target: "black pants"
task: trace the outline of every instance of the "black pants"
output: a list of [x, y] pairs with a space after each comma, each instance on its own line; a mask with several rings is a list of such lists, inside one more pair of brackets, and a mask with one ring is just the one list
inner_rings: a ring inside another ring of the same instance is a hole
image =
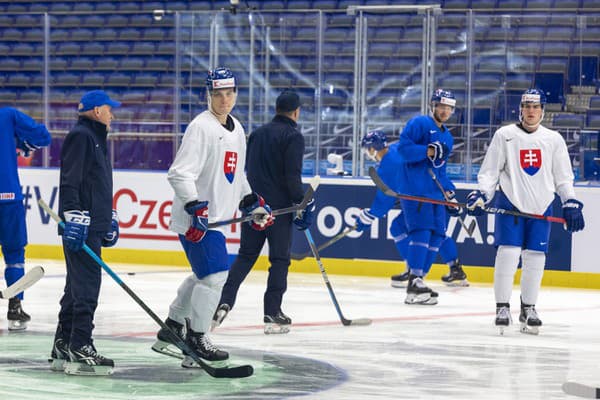
[[[92, 335], [94, 314], [97, 307], [101, 281], [101, 267], [83, 250], [74, 252], [66, 248], [63, 243], [63, 248], [67, 267], [66, 282], [63, 296], [60, 302], [59, 322], [55, 338], [61, 338], [73, 348], [76, 349], [84, 345], [92, 343]], [[95, 254], [101, 257], [101, 243], [105, 232], [90, 231], [86, 243]]]
[[282, 298], [287, 288], [287, 278], [290, 261], [290, 254], [292, 230], [292, 214], [284, 214], [276, 217], [274, 224], [263, 231], [256, 231], [246, 223], [242, 224], [240, 248], [238, 255], [230, 269], [227, 280], [223, 288], [219, 304], [225, 303], [233, 307], [235, 302], [238, 290], [241, 284], [254, 265], [266, 240], [268, 241], [270, 266], [266, 291], [264, 295], [264, 314], [275, 316], [281, 308]]

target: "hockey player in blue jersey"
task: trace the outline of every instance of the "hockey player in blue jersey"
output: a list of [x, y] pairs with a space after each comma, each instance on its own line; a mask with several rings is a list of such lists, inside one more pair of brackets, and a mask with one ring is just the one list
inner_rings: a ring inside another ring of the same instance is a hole
[[[17, 167], [17, 148], [24, 157], [36, 149], [50, 144], [51, 137], [45, 125], [37, 123], [27, 115], [14, 108], [4, 106], [0, 111], [0, 175], [0, 243], [6, 266], [4, 274], [7, 285], [11, 285], [24, 275], [24, 258], [27, 239], [25, 211]], [[7, 315], [10, 330], [25, 330], [30, 316], [22, 310], [23, 292], [10, 299]]]
[[[398, 142], [388, 146], [387, 137], [384, 132], [376, 130], [368, 133], [361, 141], [361, 146], [371, 160], [379, 162], [378, 174], [387, 185], [392, 188], [397, 187], [398, 183], [398, 168], [402, 160], [397, 150]], [[395, 204], [395, 198], [384, 195], [379, 189], [370, 208], [361, 210], [360, 214], [356, 218], [356, 227], [359, 232], [365, 230], [373, 223], [375, 219], [384, 216]], [[467, 285], [466, 276], [459, 263], [456, 246], [452, 238], [446, 237], [440, 249], [441, 258], [450, 266], [450, 272], [441, 279], [448, 284], [459, 284], [463, 286]], [[402, 211], [391, 221], [390, 232], [401, 256], [406, 259], [409, 241], [404, 215]], [[392, 287], [406, 287], [409, 274], [407, 265], [407, 272], [392, 277]], [[426, 268], [428, 272], [431, 265]]]
[[[447, 195], [451, 197], [456, 187], [446, 176], [446, 163], [453, 146], [453, 137], [444, 123], [450, 118], [456, 105], [456, 99], [452, 93], [438, 88], [432, 95], [430, 101], [430, 115], [417, 116], [408, 121], [400, 136], [397, 148], [401, 158], [399, 169], [399, 183], [395, 190], [404, 194], [446, 200], [428, 171], [432, 169], [438, 181], [442, 186]], [[403, 212], [408, 231], [409, 243], [406, 256], [410, 271], [405, 304], [437, 304], [437, 295], [422, 281], [446, 236], [446, 206], [408, 200], [401, 200]]]

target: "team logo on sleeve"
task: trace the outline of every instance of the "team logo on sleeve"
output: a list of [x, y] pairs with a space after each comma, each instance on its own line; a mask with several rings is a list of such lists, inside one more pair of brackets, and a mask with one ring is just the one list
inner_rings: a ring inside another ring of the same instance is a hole
[[226, 179], [232, 184], [234, 177], [236, 169], [238, 157], [236, 152], [226, 151], [224, 161], [224, 171]]
[[520, 162], [521, 166], [526, 173], [532, 176], [538, 172], [542, 165], [542, 158], [540, 149], [520, 149]]

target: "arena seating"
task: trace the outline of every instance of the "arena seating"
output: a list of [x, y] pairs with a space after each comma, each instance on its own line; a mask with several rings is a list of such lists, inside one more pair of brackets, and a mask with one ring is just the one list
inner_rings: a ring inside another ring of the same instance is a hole
[[[176, 59], [174, 17], [170, 11], [156, 19], [152, 11], [160, 9], [185, 12], [230, 9], [230, 1], [86, 1], [0, 1], [0, 104], [15, 104], [39, 119], [43, 117], [44, 53], [49, 51], [50, 129], [65, 133], [74, 117], [77, 101], [83, 91], [101, 87], [128, 105], [117, 113], [116, 131], [133, 137], [122, 140], [117, 136], [115, 150], [128, 154], [132, 161], [126, 166], [120, 159], [116, 166], [138, 168], [166, 168], [171, 160], [173, 145], [162, 151], [159, 145], [174, 140], [176, 113], [183, 125], [203, 107], [202, 74], [208, 68], [210, 24], [187, 12], [182, 19], [180, 58]], [[435, 74], [436, 85], [455, 91], [461, 105], [467, 100], [467, 75], [471, 74], [473, 129], [486, 129], [486, 135], [498, 125], [514, 119], [520, 92], [533, 85], [543, 88], [550, 102], [545, 123], [566, 132], [573, 129], [598, 128], [600, 108], [597, 95], [600, 48], [600, 2], [592, 0], [441, 0], [442, 14], [437, 18]], [[322, 126], [320, 139], [306, 152], [314, 152], [320, 144], [325, 151], [348, 151], [349, 136], [334, 137], [334, 125], [353, 122], [355, 18], [344, 11], [348, 6], [359, 4], [422, 4], [418, 1], [289, 0], [285, 1], [247, 1], [248, 5], [262, 12], [260, 24], [269, 25], [271, 42], [255, 41], [255, 78], [262, 95], [290, 86], [297, 87], [305, 96], [303, 120], [308, 127], [315, 120], [316, 108], [314, 87], [319, 77], [316, 53], [318, 48], [317, 9], [324, 11], [322, 80], [324, 91], [320, 93]], [[420, 112], [420, 90], [423, 27], [421, 14], [388, 13], [369, 15], [366, 78], [368, 120], [390, 126], [396, 135], [404, 121]], [[238, 71], [240, 90], [235, 114], [248, 126], [250, 113], [259, 124], [269, 112], [258, 106], [249, 111], [249, 25], [229, 19], [221, 38], [219, 63]], [[468, 64], [466, 43], [468, 7], [474, 9], [473, 65]], [[181, 111], [174, 108], [176, 62], [181, 65], [180, 85]], [[454, 119], [459, 134], [464, 134], [466, 112], [459, 109]], [[46, 49], [44, 38], [44, 12], [49, 12], [50, 40]], [[56, 165], [57, 147], [53, 144], [51, 164]], [[157, 162], [148, 162], [148, 155], [158, 152]], [[136, 141], [142, 149], [132, 150]]]

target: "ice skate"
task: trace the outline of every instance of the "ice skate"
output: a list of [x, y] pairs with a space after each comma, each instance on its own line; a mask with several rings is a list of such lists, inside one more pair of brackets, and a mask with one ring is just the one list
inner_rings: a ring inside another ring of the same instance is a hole
[[10, 331], [19, 331], [27, 329], [27, 323], [32, 319], [29, 315], [23, 311], [21, 304], [21, 300], [17, 297], [9, 298], [8, 313], [7, 311], [8, 329]]
[[70, 359], [68, 350], [68, 346], [62, 338], [55, 339], [51, 353], [51, 357], [48, 361], [51, 363], [50, 370], [58, 372], [63, 372], [65, 368], [66, 364]]
[[521, 310], [519, 318], [520, 325], [520, 331], [527, 334], [538, 335], [539, 333], [539, 328], [542, 324], [542, 322], [539, 318], [537, 313], [535, 309], [535, 305], [528, 305], [521, 303]]
[[409, 277], [409, 271], [405, 271], [405, 272], [400, 274], [394, 275], [391, 278], [391, 286], [397, 288], [405, 288], [407, 285]]
[[466, 274], [459, 263], [458, 263], [451, 267], [449, 273], [445, 275], [441, 278], [443, 282], [452, 287], [468, 287], [469, 285]]
[[510, 311], [510, 306], [506, 303], [497, 303], [496, 314], [495, 324], [497, 328], [498, 327], [500, 335], [503, 335], [506, 328], [512, 323], [512, 319]]
[[[212, 344], [205, 333], [195, 332], [188, 327], [186, 337], [186, 343], [198, 356], [204, 360], [211, 361], [221, 361], [229, 359], [229, 353], [218, 348]], [[182, 362], [181, 366], [185, 368], [198, 368], [200, 367], [196, 361], [186, 353]]]
[[88, 344], [76, 349], [69, 348], [69, 353], [70, 361], [65, 364], [64, 373], [71, 375], [99, 376], [112, 375], [114, 368], [114, 361], [98, 354], [95, 348], [92, 344]]
[[211, 331], [220, 326], [223, 321], [224, 320], [231, 309], [231, 307], [227, 304], [222, 304], [217, 307], [217, 309], [214, 314], [213, 319], [211, 323]]
[[434, 305], [438, 303], [437, 296], [438, 298], [438, 293], [426, 286], [421, 277], [414, 275], [410, 275], [408, 284], [407, 289], [407, 295], [405, 299], [405, 303], [410, 305], [414, 304], [425, 305]]
[[264, 334], [285, 334], [289, 333], [291, 324], [292, 322], [291, 318], [286, 315], [280, 310], [275, 316], [265, 315], [264, 320], [265, 325], [264, 330]]
[[[162, 327], [157, 334], [157, 341], [152, 346], [152, 350], [162, 354], [180, 359], [184, 359], [184, 356], [180, 349], [176, 345], [172, 337], [172, 333]], [[185, 340], [184, 327], [183, 325], [169, 318], [167, 318], [164, 323], [183, 341]]]

